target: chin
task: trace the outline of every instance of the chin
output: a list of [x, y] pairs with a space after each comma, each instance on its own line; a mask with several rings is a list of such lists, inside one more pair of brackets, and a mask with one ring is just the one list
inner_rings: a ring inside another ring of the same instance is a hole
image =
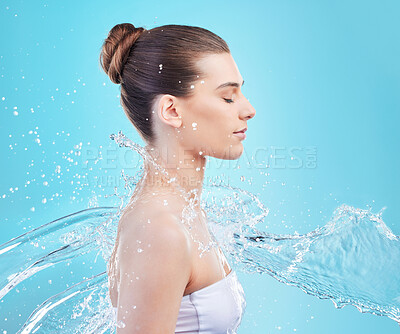
[[233, 145], [223, 150], [218, 151], [214, 151], [213, 154], [210, 154], [212, 157], [225, 160], [234, 160], [239, 159], [243, 152], [243, 146], [241, 142], [239, 144]]

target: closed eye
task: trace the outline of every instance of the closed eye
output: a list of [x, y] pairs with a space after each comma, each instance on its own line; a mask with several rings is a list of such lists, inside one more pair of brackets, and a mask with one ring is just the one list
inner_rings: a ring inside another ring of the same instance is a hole
[[224, 100], [228, 103], [232, 103], [235, 102], [231, 99], [228, 99], [224, 98]]

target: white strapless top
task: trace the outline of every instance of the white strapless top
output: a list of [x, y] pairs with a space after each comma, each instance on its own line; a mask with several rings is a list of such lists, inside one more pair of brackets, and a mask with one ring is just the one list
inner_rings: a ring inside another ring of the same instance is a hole
[[175, 333], [190, 333], [213, 334], [231, 334], [235, 333], [241, 321], [246, 306], [245, 295], [242, 287], [237, 277], [236, 273], [232, 270], [229, 274], [222, 279], [212, 284], [183, 297], [176, 325]]
[[244, 291], [237, 277], [236, 272], [232, 270], [229, 274], [222, 279], [212, 284], [185, 296], [183, 295], [176, 325], [175, 334], [179, 333], [192, 334], [196, 333], [203, 334], [234, 334], [239, 326], [246, 307], [246, 304]]

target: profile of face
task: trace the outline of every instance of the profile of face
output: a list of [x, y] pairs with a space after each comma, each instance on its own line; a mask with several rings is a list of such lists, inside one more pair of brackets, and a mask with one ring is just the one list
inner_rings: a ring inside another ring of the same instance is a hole
[[247, 121], [255, 116], [255, 110], [242, 93], [241, 88], [244, 82], [236, 64], [230, 53], [210, 54], [200, 59], [197, 63], [205, 77], [200, 78], [191, 88], [195, 91], [191, 97], [179, 98], [169, 95], [163, 95], [159, 102], [158, 113], [159, 118], [156, 123], [160, 124], [160, 119], [163, 125], [156, 131], [166, 131], [169, 139], [173, 136], [180, 147], [194, 156], [198, 155], [207, 156], [228, 160], [238, 159], [242, 155], [244, 135], [234, 133], [248, 128]]

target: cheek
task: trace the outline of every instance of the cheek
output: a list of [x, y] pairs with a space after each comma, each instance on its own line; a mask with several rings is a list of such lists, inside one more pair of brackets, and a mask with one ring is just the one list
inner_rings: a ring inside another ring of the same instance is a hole
[[210, 127], [212, 124], [211, 119], [211, 113], [208, 112], [206, 108], [198, 108], [194, 109], [192, 108], [189, 113], [185, 114], [183, 125], [184, 123], [184, 128], [181, 128], [181, 135], [180, 139], [183, 146], [194, 149], [194, 148], [199, 149], [207, 138], [208, 137], [213, 135]]
[[230, 131], [230, 124], [231, 120], [223, 113], [213, 112], [208, 118], [203, 120], [199, 129], [203, 138], [209, 142], [218, 142], [223, 145], [226, 141], [230, 139], [229, 137]]
[[209, 99], [209, 103], [197, 104], [195, 108], [192, 104], [190, 111], [185, 116], [184, 124], [186, 129], [182, 129], [182, 143], [186, 146], [195, 147], [212, 146], [214, 150], [219, 150], [224, 148], [231, 143], [232, 139], [231, 135], [233, 130], [233, 118], [228, 109], [223, 106], [219, 105], [217, 101]]
[[219, 110], [218, 109], [216, 103], [210, 103], [201, 105], [201, 107], [197, 108], [191, 112], [187, 120], [187, 124], [186, 125], [187, 129], [192, 131], [198, 135], [204, 138], [204, 136], [215, 136], [216, 134], [224, 131], [224, 125], [226, 128], [226, 114]]

